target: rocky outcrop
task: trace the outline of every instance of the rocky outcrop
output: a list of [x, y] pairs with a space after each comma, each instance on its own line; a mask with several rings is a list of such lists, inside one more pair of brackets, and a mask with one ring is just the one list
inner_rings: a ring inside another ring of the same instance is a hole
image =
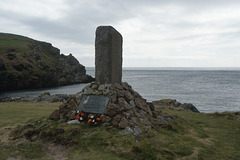
[[196, 113], [200, 113], [198, 110], [193, 104], [189, 103], [183, 103], [185, 104], [181, 104], [179, 107], [183, 108], [185, 110], [191, 110], [191, 111]]
[[54, 47], [49, 43], [37, 41], [26, 37], [9, 34], [0, 33], [0, 42], [4, 40], [4, 45], [0, 45], [0, 90], [2, 91], [35, 88], [52, 87], [80, 83], [86, 83], [90, 82], [94, 80], [90, 75], [86, 75], [86, 71], [84, 66], [79, 63], [75, 57], [71, 54], [67, 56], [60, 54], [60, 50]]
[[26, 96], [24, 97], [17, 98], [7, 97], [9, 96], [5, 97], [0, 97], [0, 102], [17, 102], [21, 101], [19, 102], [25, 101], [30, 102], [47, 103], [64, 102], [66, 102], [68, 99], [69, 95], [65, 94], [58, 94], [52, 95], [48, 92], [46, 92], [42, 94], [37, 97]]
[[192, 104], [191, 103], [187, 103], [181, 104], [182, 103], [175, 101], [177, 100], [167, 99], [163, 99], [158, 101], [153, 101], [152, 103], [153, 105], [162, 106], [167, 106], [180, 107], [184, 109], [185, 110], [191, 110], [191, 111], [196, 113], [200, 113], [196, 107]]

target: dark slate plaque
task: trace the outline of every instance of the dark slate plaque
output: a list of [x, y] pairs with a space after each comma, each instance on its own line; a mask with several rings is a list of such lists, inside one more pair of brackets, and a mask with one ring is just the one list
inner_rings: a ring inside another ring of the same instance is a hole
[[93, 113], [99, 113], [103, 114], [107, 106], [109, 101], [109, 97], [105, 96], [85, 95], [83, 95], [82, 99], [77, 109], [77, 111], [81, 111]]

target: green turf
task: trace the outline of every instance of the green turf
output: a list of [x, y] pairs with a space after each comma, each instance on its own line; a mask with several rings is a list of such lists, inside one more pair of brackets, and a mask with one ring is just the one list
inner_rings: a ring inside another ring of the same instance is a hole
[[[168, 114], [173, 114], [178, 116], [163, 128], [158, 130], [150, 130], [143, 134], [140, 142], [136, 143], [133, 135], [121, 135], [118, 130], [108, 130], [103, 127], [92, 127], [86, 124], [70, 125], [66, 123], [58, 123], [57, 121], [47, 122], [43, 129], [48, 137], [48, 141], [56, 141], [67, 144], [72, 143], [71, 148], [69, 152], [68, 159], [102, 159], [107, 160], [116, 159], [129, 159], [133, 160], [138, 159], [142, 160], [149, 159], [155, 160], [156, 159], [183, 159], [190, 160], [194, 159], [211, 160], [240, 160], [240, 113], [215, 113], [209, 114], [201, 113], [199, 114], [170, 107], [162, 108], [157, 108]], [[44, 145], [39, 141], [32, 142], [24, 140], [19, 141], [14, 145], [14, 141], [6, 139], [6, 133], [1, 131], [5, 128], [17, 124], [22, 124], [14, 130], [20, 132], [29, 130], [32, 127], [39, 127], [38, 121], [47, 117], [60, 104], [36, 103], [25, 103], [20, 102], [16, 103], [0, 103], [0, 111], [1, 129], [0, 136], [2, 140], [0, 156], [6, 159], [8, 157], [19, 157], [29, 159], [52, 159], [40, 148]], [[66, 132], [59, 134], [54, 134], [57, 128], [63, 128]], [[18, 147], [23, 149], [16, 149]], [[32, 125], [29, 125], [30, 121]]]

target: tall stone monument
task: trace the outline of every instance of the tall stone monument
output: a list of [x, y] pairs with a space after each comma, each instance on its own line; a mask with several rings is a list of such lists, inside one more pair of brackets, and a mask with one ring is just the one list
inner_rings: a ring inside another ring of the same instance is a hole
[[95, 48], [95, 82], [100, 85], [101, 84], [106, 84], [121, 83], [122, 81], [122, 35], [115, 29], [111, 26], [100, 26], [96, 29]]
[[151, 128], [158, 129], [166, 125], [166, 123], [173, 118], [164, 114], [160, 111], [155, 111], [154, 106], [146, 101], [140, 94], [133, 90], [131, 86], [126, 82], [121, 82], [122, 74], [122, 35], [111, 26], [99, 26], [96, 31], [95, 48], [96, 52], [95, 63], [96, 70], [95, 71], [95, 81], [83, 88], [81, 92], [77, 93], [76, 97], [73, 97], [64, 104], [59, 107], [59, 110], [53, 112], [51, 118], [68, 120], [77, 119], [82, 123], [87, 122], [91, 125], [96, 125], [100, 124], [111, 129], [115, 128], [122, 129], [121, 133], [128, 135], [134, 134], [136, 143], [141, 139], [141, 135]]

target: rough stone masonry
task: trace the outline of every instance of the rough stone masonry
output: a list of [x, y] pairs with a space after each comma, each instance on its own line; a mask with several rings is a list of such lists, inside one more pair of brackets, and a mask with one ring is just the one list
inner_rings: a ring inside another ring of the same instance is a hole
[[122, 35], [115, 29], [111, 26], [100, 26], [96, 29], [95, 48], [95, 81], [98, 85], [103, 84], [108, 84], [121, 83], [122, 81]]
[[[76, 110], [83, 99], [85, 103], [90, 103], [90, 101], [85, 101], [84, 97], [88, 96], [89, 97], [104, 96], [109, 98], [106, 108], [100, 116], [102, 126], [106, 127], [110, 130], [121, 129], [121, 134], [134, 134], [136, 142], [142, 139], [140, 135], [146, 132], [150, 129], [158, 129], [165, 126], [167, 122], [171, 120], [176, 117], [166, 115], [160, 111], [161, 110], [156, 111], [153, 105], [149, 103], [126, 82], [121, 82], [122, 74], [122, 37], [120, 33], [110, 26], [101, 26], [97, 28], [96, 33], [95, 47], [96, 51], [95, 68], [96, 66], [95, 75], [95, 81], [90, 84], [82, 89], [82, 91], [71, 97], [67, 100], [67, 102], [59, 106], [59, 110], [55, 110], [50, 116], [49, 119], [68, 121], [72, 120], [76, 118]], [[85, 106], [93, 107], [89, 105], [85, 105]], [[97, 103], [99, 101], [94, 101]]]

